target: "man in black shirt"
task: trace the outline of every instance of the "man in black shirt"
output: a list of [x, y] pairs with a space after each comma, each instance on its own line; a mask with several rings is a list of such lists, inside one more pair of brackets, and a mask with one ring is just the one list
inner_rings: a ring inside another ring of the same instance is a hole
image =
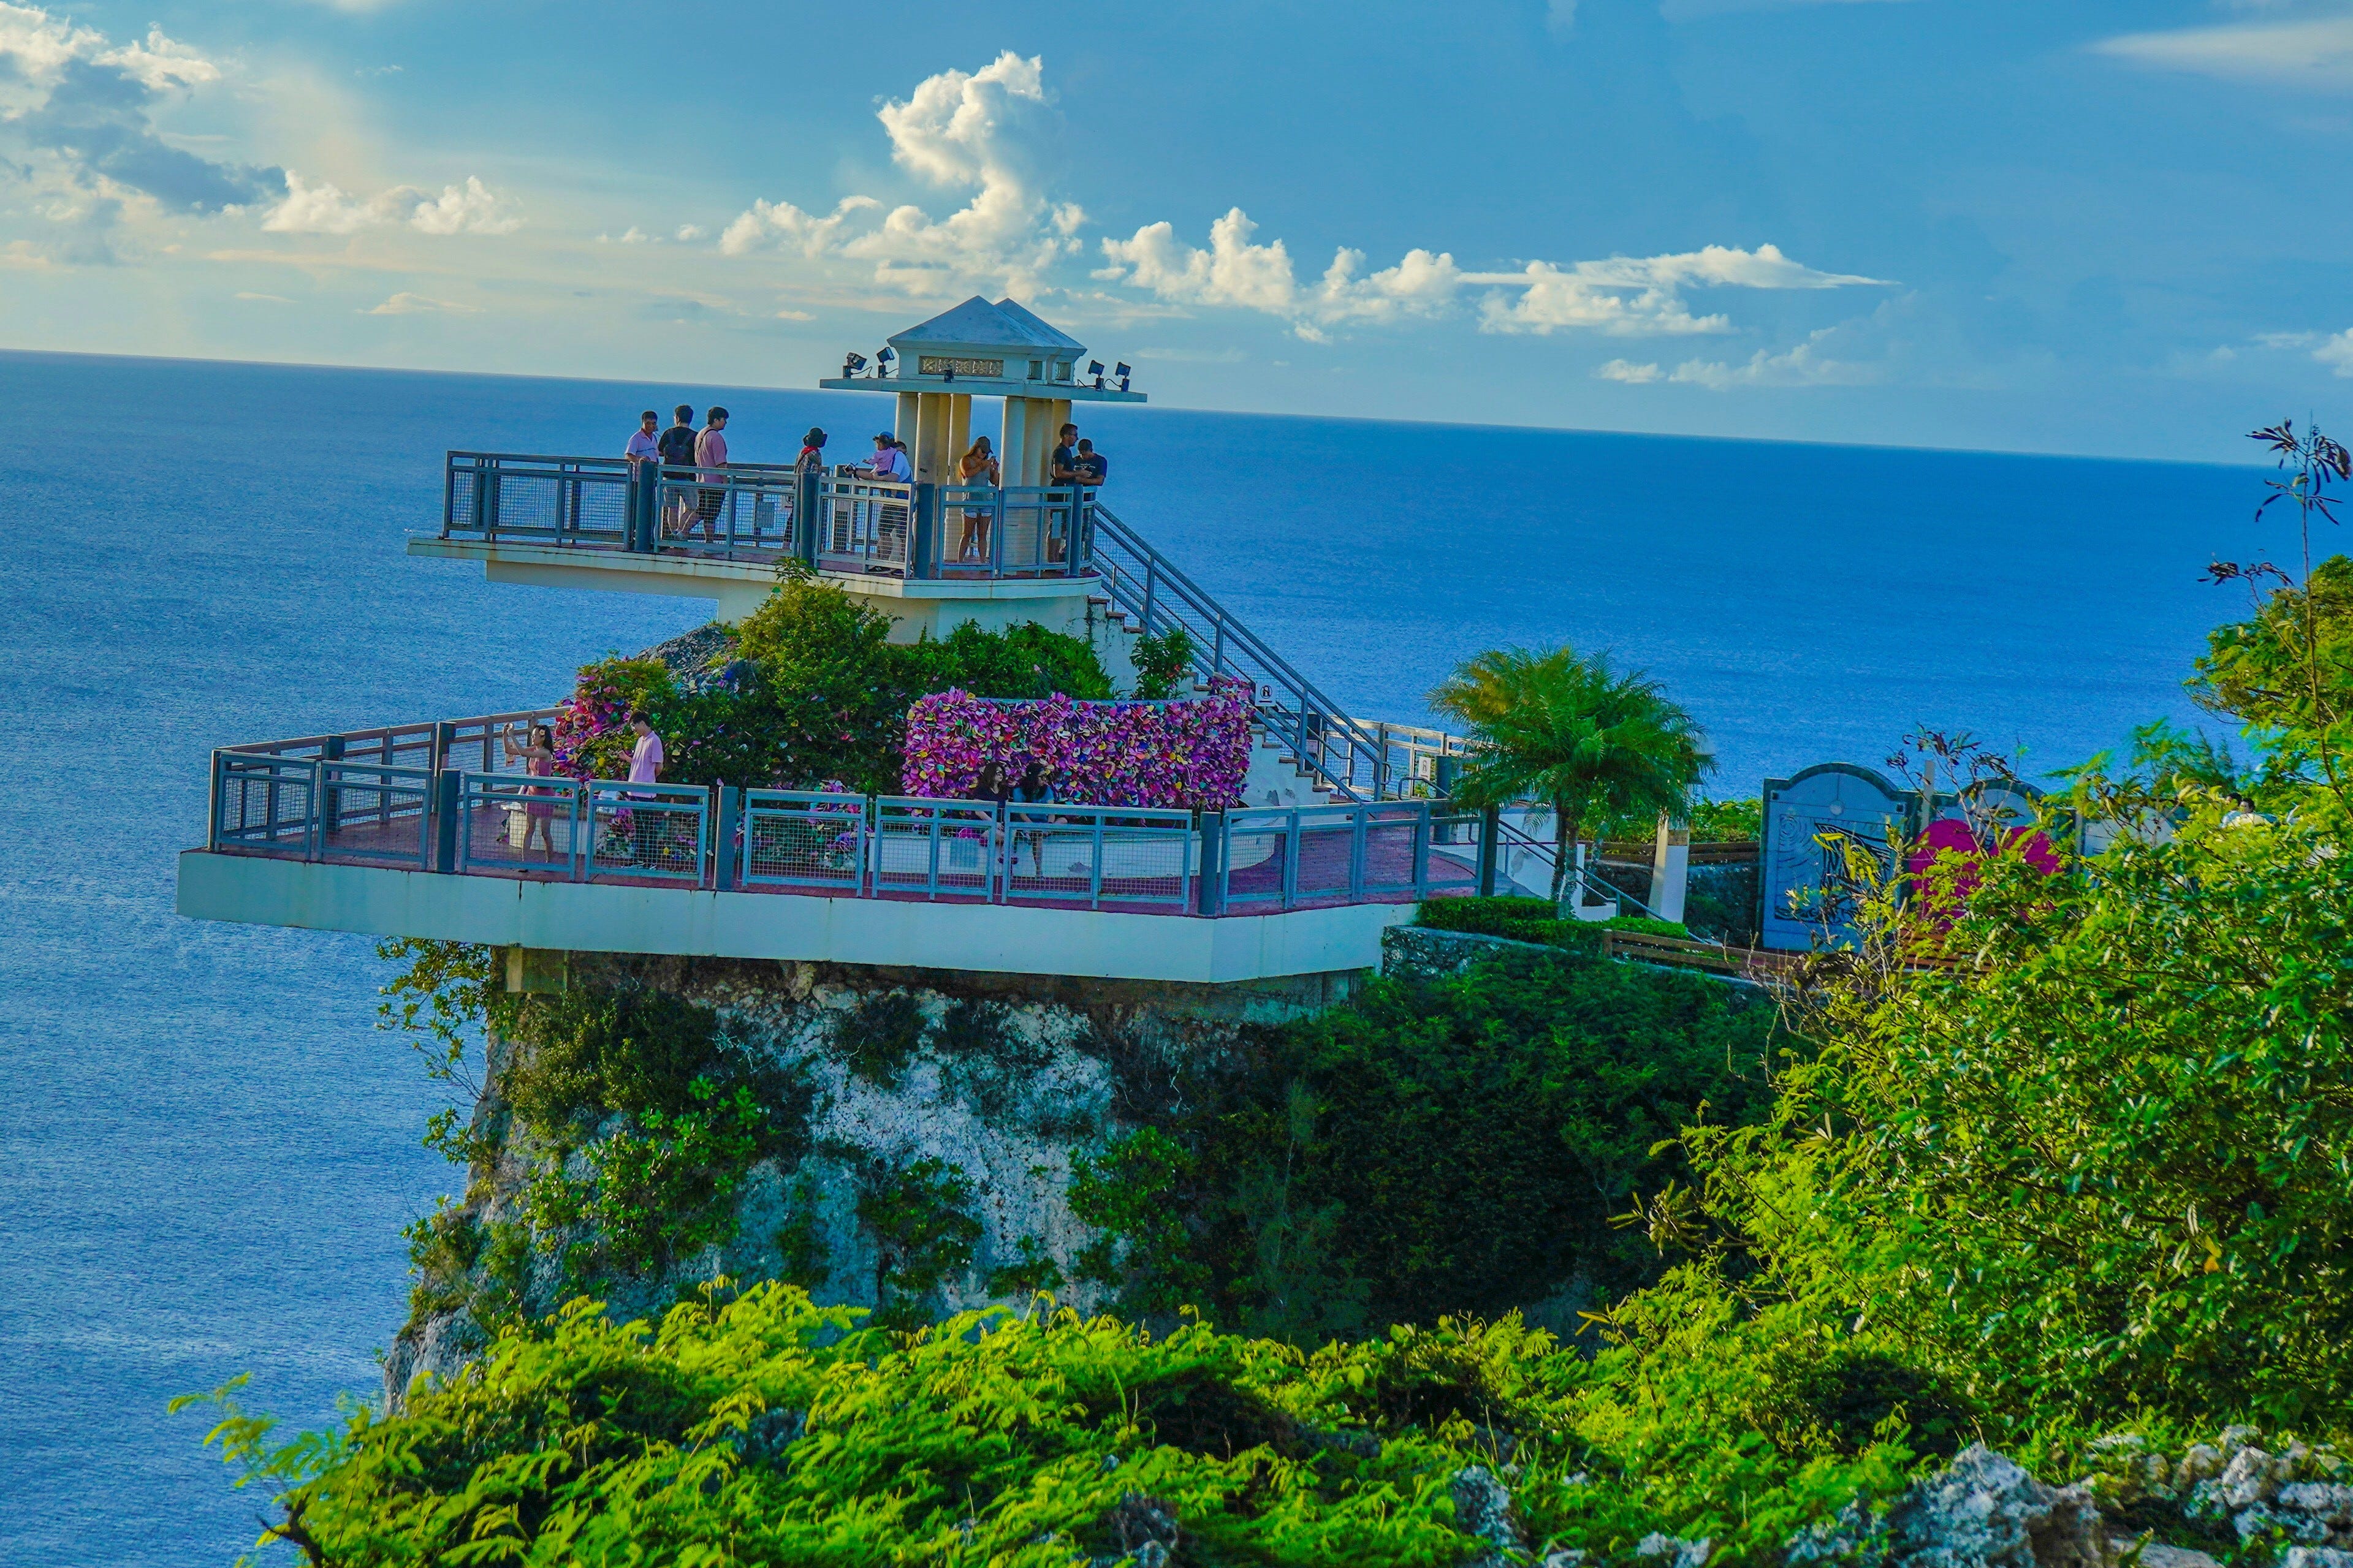
[[1078, 442], [1074, 462], [1082, 483], [1090, 487], [1101, 487], [1107, 478], [1107, 459], [1095, 449], [1091, 439], [1082, 439]]
[[1077, 438], [1077, 426], [1066, 423], [1060, 430], [1060, 444], [1053, 449], [1050, 459], [1050, 486], [1067, 486], [1082, 482], [1078, 468], [1077, 452], [1073, 444]]
[[[666, 479], [681, 483], [691, 481], [694, 477], [696, 443], [699, 433], [694, 425], [695, 411], [691, 405], [680, 405], [674, 410], [675, 423], [660, 434], [659, 448]], [[683, 532], [695, 510], [683, 490], [672, 491], [664, 521], [666, 532]]]

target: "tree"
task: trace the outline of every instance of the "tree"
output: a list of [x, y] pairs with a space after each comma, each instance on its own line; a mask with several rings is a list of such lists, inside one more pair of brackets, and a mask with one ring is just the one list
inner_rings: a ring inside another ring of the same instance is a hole
[[1572, 847], [1586, 826], [1629, 815], [1684, 809], [1697, 781], [1715, 765], [1696, 721], [1641, 670], [1618, 672], [1605, 652], [1582, 657], [1565, 647], [1539, 652], [1518, 648], [1490, 650], [1462, 664], [1429, 699], [1431, 709], [1462, 723], [1474, 748], [1457, 786], [1455, 799], [1471, 806], [1503, 805], [1532, 798], [1549, 808], [1556, 828], [1553, 898], [1560, 899]]

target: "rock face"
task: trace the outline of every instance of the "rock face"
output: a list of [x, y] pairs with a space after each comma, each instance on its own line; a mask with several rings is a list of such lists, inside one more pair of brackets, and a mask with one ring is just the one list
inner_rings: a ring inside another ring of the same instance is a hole
[[[1179, 1104], [1185, 1068], [1217, 1065], [1263, 1025], [1322, 1004], [1324, 997], [1241, 991], [808, 964], [612, 959], [573, 954], [572, 985], [649, 984], [714, 1010], [725, 1037], [810, 1089], [799, 1158], [754, 1163], [733, 1194], [731, 1234], [640, 1277], [607, 1279], [600, 1292], [617, 1319], [657, 1315], [700, 1280], [786, 1278], [807, 1284], [819, 1302], [873, 1308], [881, 1302], [891, 1240], [860, 1215], [879, 1185], [909, 1170], [960, 1179], [970, 1190], [955, 1221], [969, 1237], [969, 1260], [929, 1286], [925, 1306], [940, 1314], [1028, 1300], [1028, 1290], [989, 1286], [1008, 1267], [1060, 1275], [1059, 1300], [1085, 1310], [1101, 1303], [1104, 1288], [1082, 1279], [1080, 1255], [1099, 1235], [1071, 1210], [1071, 1152], [1130, 1130]], [[586, 1153], [543, 1148], [494, 1096], [477, 1110], [476, 1128], [498, 1130], [491, 1160], [475, 1171], [464, 1211], [480, 1235], [525, 1223], [533, 1180], [555, 1165], [577, 1180], [590, 1173]], [[397, 1336], [385, 1359], [386, 1398], [394, 1402], [419, 1371], [449, 1378], [484, 1341], [468, 1305], [422, 1310]], [[539, 1237], [529, 1257], [523, 1310], [543, 1313], [567, 1294], [564, 1247], [580, 1237]], [[899, 1020], [902, 1053], [881, 1068], [843, 1047], [855, 1025], [881, 1014]], [[462, 1296], [491, 1277], [484, 1262], [451, 1292]], [[612, 1117], [597, 1136], [627, 1127], [627, 1118]], [[493, 1042], [493, 1081], [507, 1048]]]
[[1888, 1559], [1911, 1568], [2108, 1568], [2116, 1560], [2091, 1491], [2080, 1484], [2056, 1489], [2040, 1482], [2012, 1461], [1979, 1444], [1964, 1450], [1946, 1471], [1917, 1483], [1887, 1514], [1884, 1526]]

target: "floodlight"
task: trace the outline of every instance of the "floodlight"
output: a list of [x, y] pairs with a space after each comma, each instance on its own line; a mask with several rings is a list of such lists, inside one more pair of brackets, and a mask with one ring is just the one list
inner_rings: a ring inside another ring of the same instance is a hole
[[891, 365], [896, 358], [895, 352], [887, 345], [878, 351], [876, 357], [876, 377], [881, 378], [891, 374]]
[[1119, 390], [1123, 393], [1129, 391], [1129, 384], [1132, 374], [1130, 366], [1124, 362], [1116, 364], [1114, 372], [1119, 383]]
[[842, 374], [844, 379], [853, 378], [868, 363], [865, 357], [854, 353], [846, 354]]
[[1104, 368], [1101, 361], [1090, 361], [1089, 373], [1092, 379], [1093, 389], [1098, 390], [1103, 389]]

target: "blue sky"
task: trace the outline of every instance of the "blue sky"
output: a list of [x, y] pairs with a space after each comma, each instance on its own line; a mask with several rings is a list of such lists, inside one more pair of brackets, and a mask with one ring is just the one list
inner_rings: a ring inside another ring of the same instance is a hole
[[2353, 137], [2353, 0], [1573, 0], [1400, 4], [699, 5], [147, 1], [47, 9], [0, 4], [0, 346], [803, 386], [858, 349], [970, 293], [1015, 293], [1138, 376], [1157, 401], [1204, 408], [2242, 460], [2242, 430], [2291, 414], [2331, 420], [2353, 389], [2352, 219], [2334, 193]]

